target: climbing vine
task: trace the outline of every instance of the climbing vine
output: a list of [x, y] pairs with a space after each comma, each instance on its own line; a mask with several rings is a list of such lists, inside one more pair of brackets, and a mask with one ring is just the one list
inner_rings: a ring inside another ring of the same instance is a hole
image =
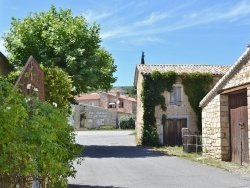
[[199, 106], [200, 101], [202, 100], [205, 95], [206, 95], [210, 88], [212, 83], [213, 83], [213, 75], [210, 73], [205, 73], [196, 72], [192, 73], [182, 73], [182, 83], [184, 87], [184, 91], [185, 93], [188, 97], [189, 102], [191, 106], [195, 112], [197, 116], [197, 126], [199, 131], [201, 132], [202, 128], [201, 117], [201, 109]]
[[158, 71], [154, 71], [151, 75], [146, 75], [142, 84], [143, 88], [141, 95], [142, 97], [142, 101], [144, 105], [144, 109], [143, 120], [144, 124], [143, 131], [142, 140], [141, 140], [143, 145], [158, 145], [159, 143], [159, 138], [157, 132], [156, 120], [155, 115], [155, 106], [160, 105], [162, 110], [166, 111], [166, 104], [164, 96], [160, 94], [166, 90], [170, 92], [172, 89], [173, 84], [176, 82], [177, 75], [178, 74], [172, 71], [161, 73]]

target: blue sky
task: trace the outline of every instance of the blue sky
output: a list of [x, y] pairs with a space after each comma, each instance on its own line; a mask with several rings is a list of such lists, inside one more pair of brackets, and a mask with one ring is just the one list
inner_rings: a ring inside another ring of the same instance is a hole
[[[216, 65], [232, 65], [240, 56], [245, 50], [250, 41], [250, 0], [222, 0], [218, 1], [206, 0], [100, 0], [44, 0], [40, 1], [28, 0], [0, 0], [0, 37], [10, 30], [11, 17], [20, 18], [25, 18], [31, 12], [47, 11], [52, 4], [58, 8], [70, 8], [74, 15], [81, 15], [85, 16], [91, 25], [94, 21], [101, 25], [101, 29], [102, 45], [111, 53], [117, 67], [117, 72], [113, 75], [118, 78], [114, 86], [129, 86], [133, 85], [135, 66], [140, 63], [142, 50], [145, 52], [145, 64], [193, 64]], [[0, 50], [6, 55], [3, 45], [3, 40], [0, 38]]]

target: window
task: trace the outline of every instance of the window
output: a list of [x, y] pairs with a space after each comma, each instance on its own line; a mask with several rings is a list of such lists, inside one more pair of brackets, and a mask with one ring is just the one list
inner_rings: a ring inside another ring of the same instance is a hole
[[97, 124], [100, 125], [104, 125], [104, 119], [97, 119]]
[[171, 91], [170, 94], [170, 105], [176, 105], [180, 106], [181, 104], [181, 87], [173, 87], [172, 93]]

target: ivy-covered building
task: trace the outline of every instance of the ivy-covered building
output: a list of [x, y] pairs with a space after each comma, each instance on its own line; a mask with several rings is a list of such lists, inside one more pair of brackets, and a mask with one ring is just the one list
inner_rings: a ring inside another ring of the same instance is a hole
[[181, 132], [182, 128], [189, 128], [190, 133], [194, 134], [201, 131], [201, 110], [199, 106], [199, 102], [205, 95], [220, 79], [229, 69], [229, 66], [199, 65], [154, 65], [138, 64], [135, 69], [134, 84], [137, 90], [137, 110], [136, 127], [138, 142], [139, 144], [148, 145], [153, 145], [160, 143], [172, 146], [182, 144]]

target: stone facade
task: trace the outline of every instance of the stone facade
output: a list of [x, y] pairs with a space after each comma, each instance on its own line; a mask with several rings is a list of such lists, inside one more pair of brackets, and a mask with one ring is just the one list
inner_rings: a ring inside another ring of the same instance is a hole
[[116, 127], [117, 125], [117, 121], [118, 115], [117, 111], [106, 109], [94, 106], [84, 105], [76, 105], [74, 113], [74, 126], [76, 129], [85, 128], [92, 129], [99, 128], [102, 126], [111, 126]]
[[[141, 98], [141, 93], [143, 89], [142, 85], [144, 77], [144, 75], [150, 74], [154, 71], [158, 71], [162, 72], [173, 71], [177, 72], [179, 75], [183, 72], [189, 72], [187, 73], [196, 72], [206, 73], [209, 72], [214, 75], [214, 84], [216, 84], [224, 74], [228, 71], [229, 67], [221, 66], [216, 66], [186, 65], [143, 65], [139, 64], [141, 65], [137, 65], [135, 73], [134, 84], [137, 89], [137, 106], [136, 127], [138, 142], [139, 144], [142, 137], [143, 127], [143, 117], [144, 111], [143, 104]], [[160, 139], [160, 143], [163, 143], [163, 126], [161, 123], [161, 118], [163, 114], [167, 114], [167, 118], [174, 118], [178, 119], [185, 118], [187, 119], [187, 126], [191, 133], [194, 134], [198, 131], [196, 123], [197, 121], [197, 117], [188, 100], [188, 98], [184, 91], [183, 85], [180, 83], [182, 82], [181, 77], [178, 77], [176, 83], [172, 86], [176, 87], [176, 86], [181, 88], [181, 105], [171, 105], [169, 101], [170, 101], [170, 93], [166, 91], [161, 94], [165, 97], [167, 107], [167, 111], [165, 112], [161, 110], [160, 106], [156, 106], [155, 109], [156, 122], [157, 126], [157, 131]]]
[[[228, 95], [231, 92], [237, 92], [238, 89], [247, 89], [248, 116], [248, 135], [250, 135], [250, 88], [248, 84], [250, 84], [250, 51], [248, 47], [247, 49], [238, 60], [230, 69], [204, 98], [199, 105], [202, 107], [202, 125], [203, 147], [203, 155], [227, 161], [230, 160], [230, 127], [229, 104]], [[229, 91], [227, 93], [222, 91]], [[248, 145], [250, 146], [250, 141]]]
[[230, 156], [229, 153], [230, 149], [229, 136], [229, 130], [228, 107], [228, 99], [227, 95], [217, 95], [213, 100], [209, 102], [207, 106], [203, 108], [202, 113], [202, 125], [203, 127], [202, 132], [203, 130], [202, 135], [203, 151], [204, 155], [218, 159], [229, 160]]
[[136, 113], [136, 99], [120, 94], [119, 92], [113, 93], [99, 92], [101, 93], [96, 93], [79, 95], [75, 97], [76, 101], [80, 104], [74, 107], [74, 126], [76, 129], [85, 128], [91, 129], [95, 128], [99, 128], [101, 126], [109, 126], [118, 127], [118, 121], [120, 116], [128, 116]]
[[178, 118], [176, 119], [186, 118], [187, 120], [187, 127], [191, 133], [196, 133], [198, 130], [196, 125], [197, 119], [196, 113], [195, 113], [190, 104], [187, 96], [184, 92], [184, 89], [182, 83], [181, 85], [181, 80], [182, 79], [178, 78], [176, 83], [172, 86], [177, 87], [181, 87], [181, 104], [179, 105], [171, 105], [170, 102], [170, 93], [166, 91], [163, 93], [162, 94], [165, 98], [167, 106], [167, 111], [165, 112], [162, 110], [161, 110], [160, 106], [156, 106], [155, 111], [156, 121], [158, 134], [160, 139], [160, 143], [163, 143], [163, 126], [161, 123], [161, 118], [163, 114], [167, 114], [167, 118]]

